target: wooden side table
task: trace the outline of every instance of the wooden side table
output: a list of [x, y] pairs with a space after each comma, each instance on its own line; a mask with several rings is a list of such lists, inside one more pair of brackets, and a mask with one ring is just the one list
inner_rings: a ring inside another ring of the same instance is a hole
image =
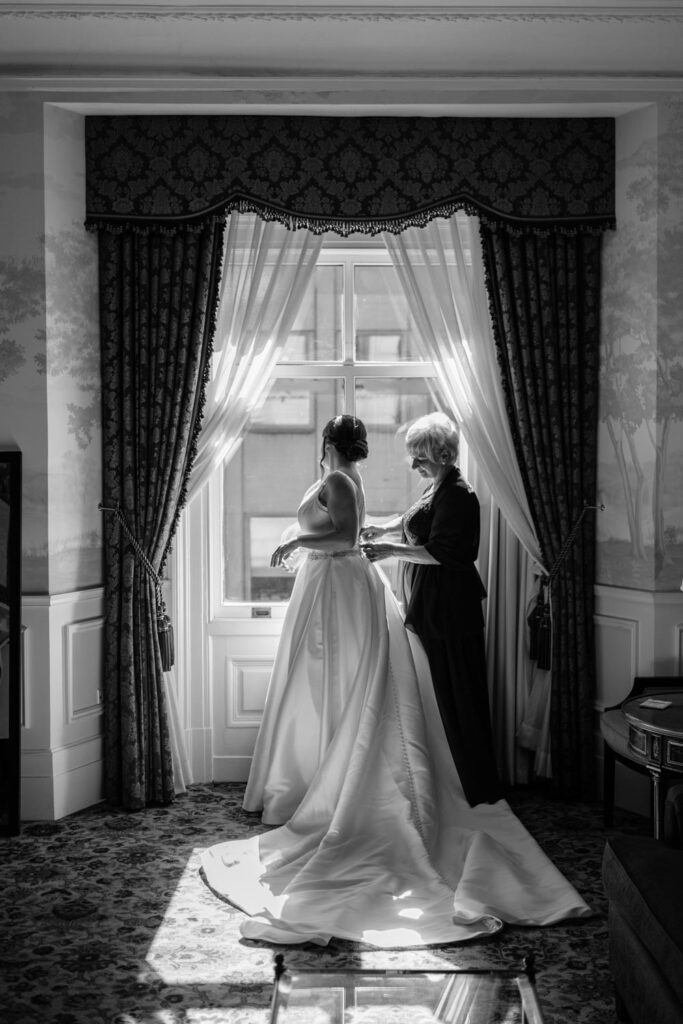
[[[646, 766], [651, 778], [653, 803], [654, 838], [660, 839], [662, 835], [663, 810], [667, 778], [683, 775], [683, 689], [676, 689], [638, 695], [626, 701], [621, 708], [629, 725], [629, 748], [646, 759]], [[651, 706], [651, 701], [667, 703], [664, 707]]]

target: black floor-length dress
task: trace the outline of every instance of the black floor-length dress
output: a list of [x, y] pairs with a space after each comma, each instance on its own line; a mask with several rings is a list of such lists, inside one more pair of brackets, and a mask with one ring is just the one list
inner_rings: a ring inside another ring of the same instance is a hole
[[466, 797], [471, 805], [498, 800], [502, 794], [494, 753], [487, 687], [482, 601], [487, 594], [475, 565], [479, 547], [480, 507], [475, 493], [464, 480], [456, 466], [452, 468], [436, 488], [431, 488], [402, 516], [405, 543], [424, 546], [440, 564], [430, 565], [404, 562], [402, 583], [407, 627], [417, 633], [428, 656], [436, 698], [448, 742]]

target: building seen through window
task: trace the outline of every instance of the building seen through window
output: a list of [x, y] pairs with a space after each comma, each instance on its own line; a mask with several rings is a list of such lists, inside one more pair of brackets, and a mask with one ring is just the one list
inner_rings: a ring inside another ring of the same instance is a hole
[[[420, 357], [415, 328], [395, 270], [385, 251], [375, 245], [362, 248], [324, 248], [277, 367], [268, 395], [253, 419], [236, 455], [224, 466], [222, 493], [222, 558], [223, 598], [225, 602], [276, 602], [288, 600], [295, 578], [284, 570], [270, 568], [270, 558], [285, 529], [295, 522], [299, 498], [320, 473], [321, 431], [329, 419], [344, 411], [360, 417], [367, 427], [370, 455], [360, 466], [365, 485], [368, 521], [381, 521], [404, 510], [420, 493], [424, 484], [411, 469], [405, 454], [402, 427], [437, 406], [432, 365]], [[387, 561], [382, 566], [391, 578], [396, 567]]]

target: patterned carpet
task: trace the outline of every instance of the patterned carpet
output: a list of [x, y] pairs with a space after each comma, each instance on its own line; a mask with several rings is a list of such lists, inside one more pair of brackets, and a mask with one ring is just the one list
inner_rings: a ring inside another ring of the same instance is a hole
[[[274, 952], [282, 951], [292, 967], [430, 968], [478, 966], [520, 966], [528, 951], [536, 953], [538, 996], [548, 1024], [615, 1024], [607, 959], [606, 903], [601, 885], [601, 860], [606, 836], [599, 804], [558, 804], [524, 790], [509, 795], [509, 802], [535, 838], [595, 910], [593, 918], [548, 928], [508, 928], [485, 942], [420, 950], [380, 951], [340, 940], [328, 947], [274, 947], [240, 940], [238, 929], [242, 914], [210, 893], [197, 871], [200, 850], [223, 839], [243, 837], [261, 829], [259, 821], [241, 809], [242, 785], [195, 785], [173, 805], [130, 815], [100, 805], [53, 823], [25, 824], [19, 837], [0, 840], [0, 1021], [9, 1024], [266, 1024], [272, 988]], [[618, 811], [615, 824], [618, 831], [647, 832], [647, 821]]]

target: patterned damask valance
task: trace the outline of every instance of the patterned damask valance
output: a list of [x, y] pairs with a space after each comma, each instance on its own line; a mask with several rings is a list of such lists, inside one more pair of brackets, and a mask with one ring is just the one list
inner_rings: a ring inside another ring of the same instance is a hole
[[87, 224], [90, 228], [155, 227], [171, 231], [180, 225], [199, 225], [234, 208], [317, 232], [332, 231], [344, 236], [356, 231], [373, 234], [383, 230], [398, 231], [462, 209], [514, 231], [601, 231], [614, 226], [614, 121], [610, 118], [484, 118], [165, 115], [161, 116], [92, 116], [86, 118]]

